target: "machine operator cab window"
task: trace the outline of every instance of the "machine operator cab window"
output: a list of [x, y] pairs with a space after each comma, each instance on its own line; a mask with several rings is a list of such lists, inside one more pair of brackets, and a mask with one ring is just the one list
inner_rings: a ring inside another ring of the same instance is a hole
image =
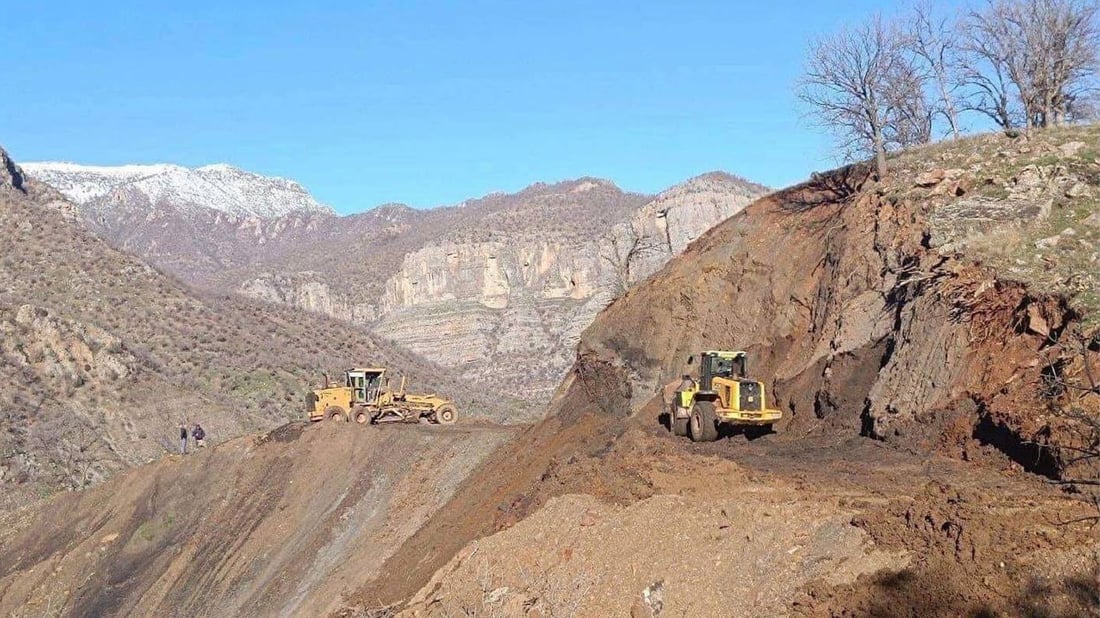
[[353, 397], [354, 401], [360, 403], [373, 403], [378, 397], [382, 384], [383, 371], [375, 370], [348, 370], [346, 373], [346, 386], [352, 389]]
[[740, 378], [744, 377], [740, 364], [731, 358], [715, 358], [713, 374], [715, 377], [732, 378]]
[[746, 355], [742, 352], [731, 353], [727, 352], [704, 352], [702, 356], [702, 390], [711, 390], [711, 379], [716, 378], [721, 378], [737, 380], [747, 378], [746, 369]]

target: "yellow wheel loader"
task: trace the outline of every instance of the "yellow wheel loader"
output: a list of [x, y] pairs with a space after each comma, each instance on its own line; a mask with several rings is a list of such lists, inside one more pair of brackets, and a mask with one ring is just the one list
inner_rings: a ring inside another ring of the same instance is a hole
[[700, 354], [700, 378], [696, 381], [687, 376], [675, 392], [669, 409], [669, 429], [676, 436], [688, 435], [694, 442], [709, 442], [717, 439], [721, 423], [766, 432], [783, 416], [780, 410], [768, 408], [764, 383], [747, 378], [747, 354], [741, 351], [705, 351]]
[[453, 402], [433, 394], [425, 395], [409, 394], [405, 392], [405, 377], [401, 378], [400, 389], [388, 390], [389, 379], [385, 376], [386, 368], [350, 368], [344, 374], [344, 384], [340, 386], [329, 385], [326, 377], [325, 386], [307, 393], [306, 410], [310, 421], [330, 420], [347, 422], [352, 420], [360, 424], [375, 424], [392, 422], [444, 424], [449, 425], [457, 421], [457, 411]]

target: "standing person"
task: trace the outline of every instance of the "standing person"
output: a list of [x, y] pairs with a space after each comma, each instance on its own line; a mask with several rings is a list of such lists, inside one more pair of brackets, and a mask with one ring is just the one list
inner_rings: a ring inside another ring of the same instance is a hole
[[182, 421], [179, 425], [180, 437], [180, 454], [186, 454], [186, 451], [188, 439], [188, 430], [186, 425]]
[[191, 434], [195, 441], [196, 448], [204, 448], [205, 446], [204, 440], [205, 436], [205, 433], [202, 427], [197, 423], [193, 427]]

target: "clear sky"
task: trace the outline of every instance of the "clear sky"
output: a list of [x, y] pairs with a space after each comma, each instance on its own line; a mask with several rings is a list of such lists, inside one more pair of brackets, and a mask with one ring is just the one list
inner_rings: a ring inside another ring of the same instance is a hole
[[792, 93], [808, 38], [878, 11], [893, 13], [898, 3], [885, 0], [732, 2], [728, 1], [407, 1], [403, 2], [200, 0], [179, 3], [41, 0], [5, 12], [0, 27], [0, 141], [17, 160], [62, 160], [91, 164], [172, 162], [192, 166], [224, 161], [257, 172], [297, 179], [322, 201], [343, 212], [361, 211], [383, 202], [402, 202], [419, 207], [450, 204], [498, 190], [515, 191], [535, 181], [552, 181], [588, 175], [609, 178], [627, 190], [653, 193], [696, 174], [720, 168], [772, 186], [784, 186], [835, 164], [828, 138], [803, 117]]

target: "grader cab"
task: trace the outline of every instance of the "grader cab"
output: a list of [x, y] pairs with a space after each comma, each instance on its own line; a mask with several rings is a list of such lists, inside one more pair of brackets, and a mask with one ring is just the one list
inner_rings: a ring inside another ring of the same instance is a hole
[[375, 424], [391, 422], [421, 422], [435, 424], [453, 424], [457, 419], [457, 410], [452, 402], [433, 394], [423, 395], [405, 393], [405, 380], [402, 376], [399, 388], [391, 391], [385, 368], [351, 368], [344, 372], [344, 382], [342, 386], [329, 385], [326, 378], [326, 385], [307, 394], [307, 413], [311, 421], [329, 420], [346, 422], [352, 420], [360, 424]]
[[705, 351], [700, 354], [700, 375], [698, 380], [686, 379], [675, 393], [669, 409], [669, 429], [676, 436], [688, 435], [695, 442], [717, 440], [720, 425], [742, 426], [751, 432], [770, 431], [773, 424], [782, 418], [781, 410], [768, 408], [764, 383], [747, 378], [747, 354], [742, 351]]

